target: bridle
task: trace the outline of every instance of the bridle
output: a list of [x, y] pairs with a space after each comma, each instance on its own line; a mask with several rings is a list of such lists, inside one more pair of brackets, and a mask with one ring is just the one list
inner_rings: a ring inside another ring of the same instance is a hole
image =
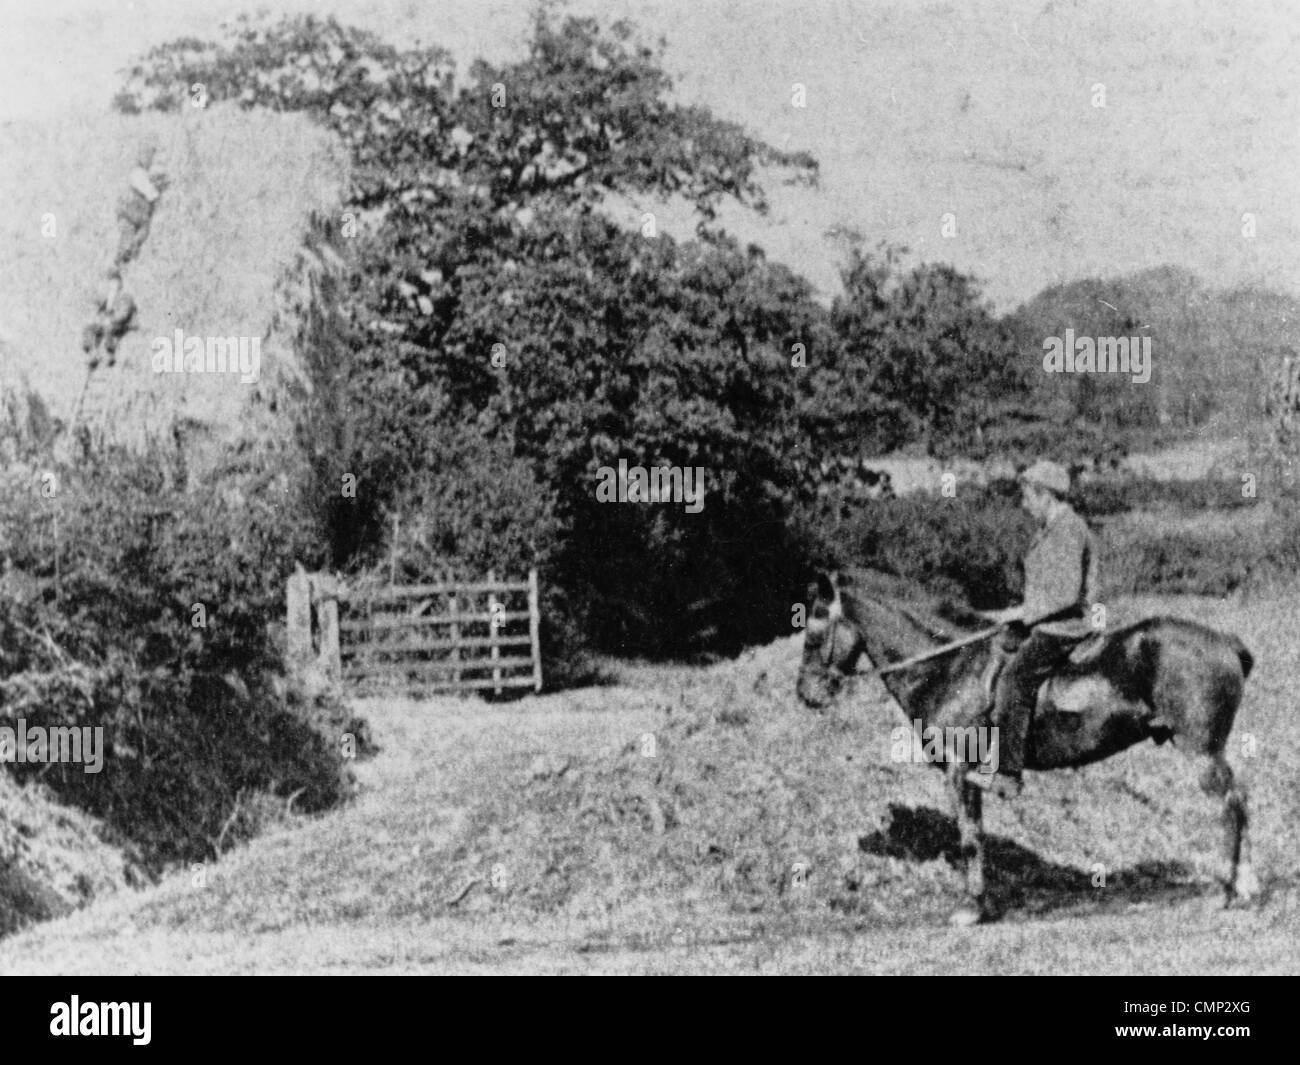
[[[996, 625], [897, 661], [873, 669], [867, 674], [854, 674], [858, 676], [883, 676], [932, 659], [974, 643], [990, 638], [1002, 630], [1003, 625]], [[843, 612], [837, 591], [828, 609], [827, 623], [829, 632], [823, 644], [819, 657], [824, 670], [831, 671], [835, 660], [836, 632], [843, 619]], [[908, 612], [900, 610], [911, 622], [923, 628], [919, 621]]]
[[826, 670], [830, 670], [835, 659], [835, 638], [838, 627], [838, 618], [833, 618], [828, 622], [829, 628], [829, 634], [823, 642], [823, 647], [821, 657], [821, 664]]
[[827, 623], [829, 630], [827, 637], [823, 642], [822, 652], [820, 656], [823, 668], [829, 671], [835, 660], [835, 645], [836, 635], [839, 625], [843, 619], [843, 610], [838, 591], [832, 582], [833, 596], [827, 610]]

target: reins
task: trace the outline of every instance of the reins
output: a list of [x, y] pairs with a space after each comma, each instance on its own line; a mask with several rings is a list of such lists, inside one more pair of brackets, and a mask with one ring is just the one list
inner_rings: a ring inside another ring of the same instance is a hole
[[[866, 673], [859, 673], [855, 676], [882, 676], [905, 669], [989, 638], [1001, 631], [1003, 626], [997, 625], [948, 643], [871, 670]], [[822, 657], [823, 665], [828, 667], [834, 662], [835, 642], [838, 627], [843, 620], [843, 613], [836, 609], [831, 616], [830, 630]], [[904, 611], [904, 615], [916, 625], [916, 619]], [[838, 608], [838, 594], [835, 604]]]
[[865, 674], [855, 674], [859, 676], [880, 676], [907, 668], [932, 659], [977, 642], [987, 639], [1001, 631], [1002, 626], [998, 625], [944, 645], [874, 669]]

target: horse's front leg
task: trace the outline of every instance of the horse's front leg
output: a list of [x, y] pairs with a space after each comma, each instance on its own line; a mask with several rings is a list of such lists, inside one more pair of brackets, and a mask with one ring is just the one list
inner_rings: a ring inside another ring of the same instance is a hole
[[965, 883], [965, 897], [948, 922], [954, 926], [965, 927], [987, 920], [990, 915], [985, 895], [984, 844], [982, 825], [982, 792], [966, 782], [965, 775], [969, 765], [959, 761], [950, 761], [945, 768], [947, 782], [960, 834], [960, 851]]

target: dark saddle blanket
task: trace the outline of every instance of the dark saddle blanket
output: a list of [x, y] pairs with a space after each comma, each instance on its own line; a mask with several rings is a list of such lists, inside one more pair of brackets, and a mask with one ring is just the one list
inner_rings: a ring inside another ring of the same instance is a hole
[[[1104, 629], [1081, 632], [1039, 632], [1049, 636], [1056, 644], [1056, 658], [1051, 672], [1053, 677], [1090, 669], [1101, 656], [1115, 630]], [[1008, 660], [1001, 660], [995, 655], [991, 659], [984, 676], [984, 688], [988, 707], [992, 709], [997, 678]], [[1050, 683], [1050, 677], [1044, 680], [1044, 684]]]

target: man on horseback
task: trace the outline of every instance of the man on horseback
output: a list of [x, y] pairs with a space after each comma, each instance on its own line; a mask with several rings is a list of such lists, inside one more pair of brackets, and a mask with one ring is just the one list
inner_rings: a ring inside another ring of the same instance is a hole
[[989, 615], [1007, 624], [995, 645], [996, 665], [992, 722], [998, 729], [998, 770], [995, 777], [972, 771], [966, 779], [1010, 797], [1021, 791], [1026, 739], [1040, 687], [1060, 661], [1063, 652], [1092, 630], [1085, 620], [1096, 585], [1096, 544], [1089, 528], [1066, 501], [1070, 487], [1069, 473], [1055, 462], [1039, 461], [1020, 474], [1023, 506], [1042, 526], [1024, 559], [1024, 603]]
[[[1035, 719], [1037, 692], [1043, 679], [1059, 670], [1076, 637], [1090, 634], [1083, 615], [1095, 589], [1094, 544], [1085, 524], [1065, 503], [1070, 477], [1060, 466], [1038, 462], [1022, 476], [1025, 506], [1043, 526], [1025, 560], [1025, 603], [994, 616], [1012, 626], [990, 629], [961, 616], [962, 638], [952, 640], [953, 604], [907, 579], [866, 570], [847, 575], [819, 574], [810, 601], [796, 694], [804, 705], [821, 710], [854, 689], [843, 682], [857, 673], [864, 656], [912, 725], [905, 750], [915, 751], [915, 728], [963, 731], [968, 742], [947, 744], [934, 762], [944, 773], [957, 816], [967, 895], [952, 921], [963, 926], [994, 917], [1000, 907], [988, 899], [980, 785], [1008, 795], [1029, 755], [1038, 771], [1084, 766], [1147, 741], [1175, 741], [1181, 753], [1203, 758], [1200, 787], [1222, 803], [1222, 851], [1229, 899], [1250, 900], [1261, 890], [1250, 862], [1248, 798], [1226, 757], [1226, 747], [1255, 658], [1239, 638], [1199, 623], [1166, 616], [1149, 617], [1098, 636], [1096, 651], [1079, 657], [1047, 695], [1052, 712]], [[996, 688], [997, 741], [971, 755], [969, 730], [987, 715], [977, 694], [981, 681]], [[990, 637], [1005, 638], [1014, 651], [985, 647]], [[996, 679], [990, 666], [1010, 658], [1007, 668]]]

